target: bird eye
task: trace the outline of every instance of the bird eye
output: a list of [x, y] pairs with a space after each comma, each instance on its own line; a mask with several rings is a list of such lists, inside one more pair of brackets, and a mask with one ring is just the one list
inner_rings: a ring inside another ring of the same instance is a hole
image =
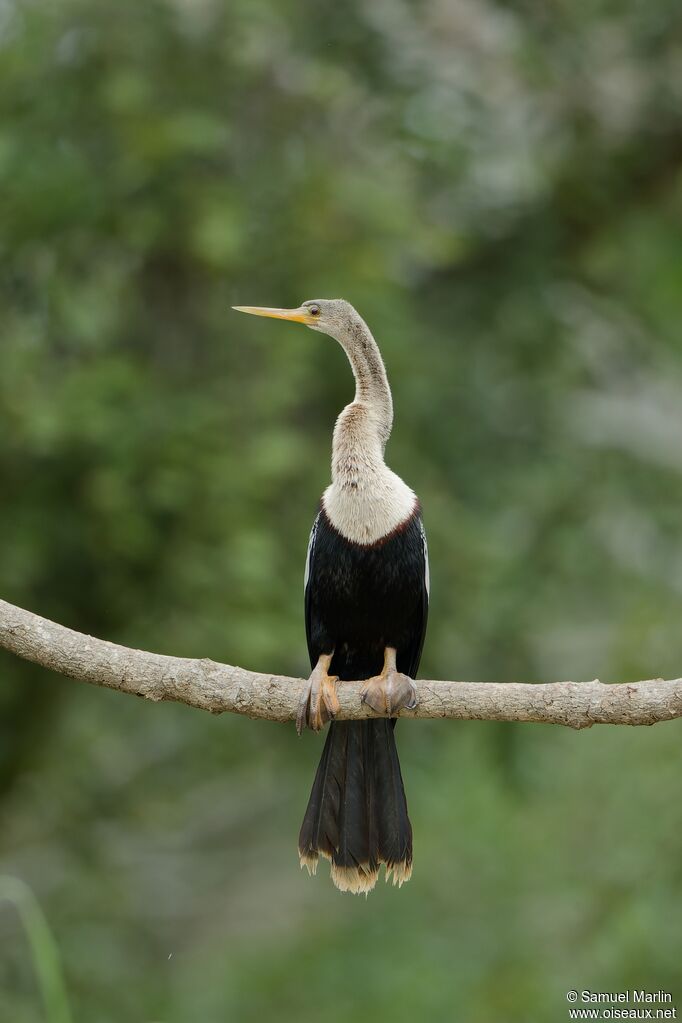
[[317, 305], [313, 305], [308, 307], [309, 311], [312, 316], [319, 316], [320, 314], [320, 309]]

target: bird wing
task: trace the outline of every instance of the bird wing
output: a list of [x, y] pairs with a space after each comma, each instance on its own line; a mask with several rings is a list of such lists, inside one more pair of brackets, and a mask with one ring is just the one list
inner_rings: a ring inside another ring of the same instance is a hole
[[430, 594], [430, 575], [427, 539], [423, 522], [420, 515], [419, 522], [420, 534], [423, 548], [424, 566], [424, 584], [426, 609], [428, 612], [428, 606]]
[[398, 669], [415, 679], [419, 667], [427, 626], [429, 603], [430, 579], [427, 540], [422, 518], [418, 516], [418, 526], [420, 542], [420, 550], [422, 562], [420, 574], [421, 586], [420, 599], [417, 604], [417, 608], [412, 625], [410, 640], [399, 653], [398, 662]]
[[312, 646], [312, 606], [310, 581], [314, 562], [316, 537], [320, 520], [319, 512], [313, 523], [309, 539], [305, 564], [304, 583], [304, 606], [306, 637], [312, 665], [317, 659], [317, 654], [314, 654]]

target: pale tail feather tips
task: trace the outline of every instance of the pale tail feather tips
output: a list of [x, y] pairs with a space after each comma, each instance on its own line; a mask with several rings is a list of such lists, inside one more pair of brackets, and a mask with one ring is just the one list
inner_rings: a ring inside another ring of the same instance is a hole
[[385, 880], [387, 884], [391, 879], [394, 886], [402, 887], [403, 884], [410, 880], [412, 873], [412, 863], [404, 861], [388, 864], [386, 864]]
[[301, 869], [306, 868], [309, 875], [313, 876], [316, 875], [319, 860], [319, 856], [316, 854], [308, 854], [299, 850], [299, 860]]
[[[337, 889], [343, 892], [360, 893], [367, 893], [374, 888], [379, 876], [379, 869], [364, 865], [356, 867], [345, 867], [331, 863], [331, 879]], [[413, 864], [405, 862], [396, 863], [386, 864], [385, 879], [387, 883], [391, 881], [394, 886], [400, 887], [411, 878]], [[300, 853], [299, 857], [301, 869], [307, 869], [310, 876], [316, 875], [320, 857], [313, 855]], [[321, 854], [326, 859], [330, 859], [329, 855]]]
[[357, 894], [367, 893], [374, 888], [378, 877], [378, 870], [365, 869], [361, 866], [355, 867], [346, 867], [332, 864], [331, 871], [331, 878], [333, 883], [339, 891]]

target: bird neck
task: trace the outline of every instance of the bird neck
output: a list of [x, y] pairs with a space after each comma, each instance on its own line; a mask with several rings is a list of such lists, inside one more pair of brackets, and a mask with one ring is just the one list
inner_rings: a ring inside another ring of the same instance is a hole
[[334, 431], [332, 462], [332, 482], [323, 495], [322, 507], [331, 525], [348, 541], [362, 545], [373, 544], [388, 536], [412, 515], [417, 507], [416, 495], [384, 462], [384, 450], [391, 431], [393, 414], [391, 394], [384, 365], [378, 347], [366, 325], [358, 318], [349, 330], [337, 338], [348, 355], [356, 382], [355, 400], [339, 414]]
[[337, 419], [333, 439], [332, 480], [357, 476], [358, 471], [371, 470], [384, 464], [384, 450], [391, 432], [393, 417], [392, 397], [384, 364], [377, 344], [365, 322], [360, 317], [337, 339], [347, 354], [355, 379], [356, 389], [354, 401], [343, 410]]

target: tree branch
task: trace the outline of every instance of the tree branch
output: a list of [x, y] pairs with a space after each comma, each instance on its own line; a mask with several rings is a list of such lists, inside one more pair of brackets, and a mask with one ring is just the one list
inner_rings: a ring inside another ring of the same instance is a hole
[[[156, 701], [171, 700], [215, 713], [230, 712], [276, 721], [293, 721], [304, 684], [302, 679], [259, 673], [205, 659], [187, 659], [150, 653], [99, 640], [71, 630], [0, 600], [0, 646], [23, 658], [70, 677]], [[401, 713], [400, 717], [529, 721], [560, 724], [578, 729], [596, 724], [648, 725], [682, 716], [682, 679], [658, 680], [605, 685], [598, 681], [531, 684], [436, 681], [417, 681], [419, 704], [415, 711]], [[377, 716], [360, 701], [360, 682], [344, 682], [339, 685], [340, 719], [357, 719]]]

